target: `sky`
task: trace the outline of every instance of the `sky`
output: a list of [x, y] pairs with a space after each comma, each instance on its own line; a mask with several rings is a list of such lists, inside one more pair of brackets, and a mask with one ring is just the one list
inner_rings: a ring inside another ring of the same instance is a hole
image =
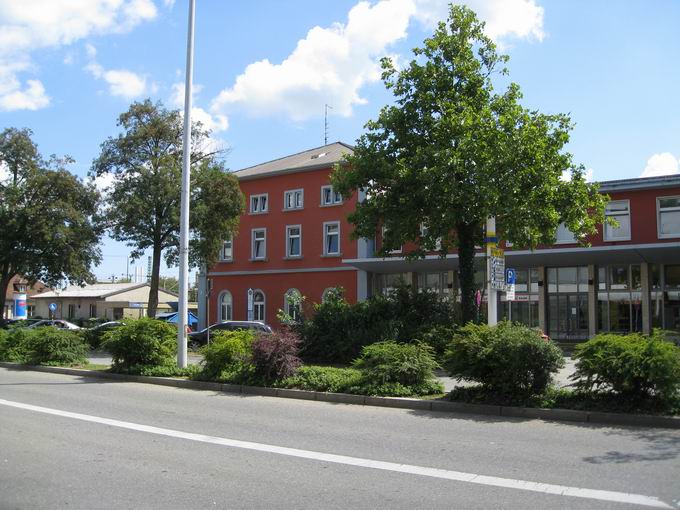
[[[330, 105], [328, 140], [352, 143], [362, 134], [364, 124], [393, 99], [380, 80], [379, 59], [388, 55], [400, 64], [411, 60], [411, 50], [431, 34], [435, 24], [447, 16], [447, 0], [294, 0], [196, 0], [193, 118], [211, 129], [214, 141], [229, 150], [225, 162], [233, 171], [324, 144], [324, 104]], [[673, 0], [638, 1], [572, 0], [470, 0], [466, 3], [487, 23], [486, 32], [509, 57], [510, 79], [521, 86], [524, 106], [547, 113], [568, 113], [575, 125], [568, 148], [594, 181], [679, 173], [680, 143], [680, 30], [680, 2]], [[29, 127], [42, 154], [70, 155], [77, 161], [69, 169], [84, 179], [104, 140], [119, 133], [117, 118], [134, 101], [151, 98], [173, 108], [183, 108], [188, 0], [0, 0], [0, 129]], [[126, 274], [129, 248], [106, 238], [102, 245], [103, 263], [93, 271], [101, 280]], [[177, 276], [177, 268], [162, 267], [162, 275]], [[146, 259], [135, 263], [146, 268]]]

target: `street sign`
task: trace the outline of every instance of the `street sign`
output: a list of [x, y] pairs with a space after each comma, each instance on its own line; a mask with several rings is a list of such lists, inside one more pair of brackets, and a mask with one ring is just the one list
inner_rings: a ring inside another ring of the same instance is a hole
[[505, 267], [504, 250], [497, 248], [491, 249], [490, 264], [490, 285], [492, 289], [501, 290], [505, 290]]
[[139, 302], [129, 302], [129, 308], [142, 308], [144, 307], [143, 303]]
[[51, 312], [55, 312], [57, 309], [57, 304], [55, 303], [50, 303], [49, 305], [49, 309]]
[[515, 300], [515, 293], [516, 273], [515, 269], [509, 267], [506, 271], [506, 279], [505, 277], [506, 285], [506, 301], [511, 301]]
[[249, 321], [253, 321], [254, 319], [253, 300], [254, 292], [252, 288], [249, 288], [247, 292], [248, 299], [247, 306], [247, 320]]

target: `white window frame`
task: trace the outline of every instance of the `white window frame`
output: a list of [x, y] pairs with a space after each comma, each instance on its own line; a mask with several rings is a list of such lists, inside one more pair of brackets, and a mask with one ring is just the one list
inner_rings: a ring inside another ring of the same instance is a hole
[[[392, 254], [401, 254], [403, 250], [403, 246], [400, 246], [398, 249], [390, 250], [389, 253]], [[381, 240], [384, 245], [385, 232], [386, 234], [387, 230], [387, 227], [383, 225], [381, 231], [382, 238]]]
[[[429, 232], [429, 228], [425, 223], [421, 223], [420, 226], [420, 230], [421, 238], [424, 238]], [[442, 237], [437, 237], [435, 243], [435, 247], [436, 251], [441, 249]]]
[[[253, 293], [253, 320], [258, 322], [265, 323], [266, 317], [266, 296], [264, 292], [259, 289], [255, 289]], [[262, 302], [257, 302], [255, 297], [259, 294], [263, 295], [262, 296]], [[262, 312], [261, 317], [258, 320], [258, 313], [257, 311], [260, 306]]]
[[674, 195], [676, 196], [669, 196], [657, 197], [657, 233], [659, 239], [669, 239], [676, 238], [680, 237], [680, 232], [675, 233], [665, 234], [661, 232], [661, 216], [662, 212], [672, 212], [676, 212], [680, 213], [680, 207], [672, 207], [666, 208], [662, 211], [661, 206], [661, 200], [668, 199], [676, 199], [680, 200], [680, 196]]
[[[283, 209], [287, 211], [292, 210], [299, 210], [304, 208], [304, 189], [300, 188], [298, 189], [288, 190], [284, 192], [284, 207]], [[297, 203], [297, 198], [299, 195], [299, 206]], [[289, 198], [290, 197], [291, 204], [289, 207]]]
[[627, 241], [631, 240], [631, 229], [632, 231], [631, 216], [630, 201], [626, 199], [624, 200], [612, 200], [607, 205], [608, 208], [611, 204], [626, 204], [626, 211], [624, 212], [619, 211], [608, 213], [606, 208], [605, 211], [605, 218], [612, 217], [616, 219], [617, 217], [628, 216], [628, 232], [626, 237], [620, 236], [612, 237], [611, 234], [622, 229], [621, 228], [617, 228], [612, 232], [606, 222], [603, 226], [603, 240], [607, 242], [622, 241]]
[[[337, 256], [341, 255], [341, 228], [340, 221], [333, 221], [329, 222], [323, 222], [323, 256]], [[337, 244], [338, 252], [328, 252], [328, 246], [327, 239], [329, 235], [328, 232], [328, 227], [333, 225], [337, 226], [337, 233], [331, 234], [332, 235], [337, 235]]]
[[[267, 254], [267, 228], [255, 228], [251, 230], [251, 260], [266, 260]], [[263, 243], [262, 256], [256, 258], [256, 234], [263, 231], [264, 235], [262, 241]]]
[[[325, 185], [321, 187], [321, 206], [330, 206], [341, 205], [343, 202], [343, 197], [338, 193], [334, 191], [332, 185]], [[330, 189], [330, 201], [325, 201], [325, 191]]]
[[[249, 202], [249, 214], [266, 214], [269, 210], [269, 204], [268, 193], [263, 193], [259, 194], [254, 194], [250, 195]], [[262, 198], [264, 198], [264, 207], [261, 206]], [[255, 204], [255, 207], [252, 206]]]
[[[285, 245], [286, 243], [285, 250], [286, 258], [295, 259], [302, 257], [302, 227], [299, 223], [298, 225], [286, 225]], [[291, 237], [292, 237], [290, 233], [292, 229], [298, 229], [297, 239], [299, 239], [299, 254], [291, 254], [290, 249], [290, 241]]]
[[[232, 238], [224, 240], [221, 247], [219, 260], [222, 262], [232, 262], [234, 258], [233, 255], [234, 255], [233, 248], [233, 236]], [[225, 245], [226, 245], [229, 244], [229, 249], [231, 250], [231, 254], [228, 258], [224, 255], [225, 251]]]
[[[554, 244], [556, 245], [565, 244], [574, 244], [578, 243], [573, 233], [568, 229], [564, 223], [560, 223], [556, 232], [556, 240]], [[557, 236], [561, 227], [563, 228], [571, 234], [571, 239], [564, 239], [560, 240]]]
[[[218, 301], [218, 316], [219, 322], [229, 321], [233, 320], [233, 296], [230, 291], [224, 290], [219, 294]], [[225, 305], [224, 301], [227, 296], [229, 297], [228, 309], [230, 313], [227, 314], [227, 317], [225, 317], [224, 310]]]
[[[301, 299], [303, 294], [296, 288], [290, 288], [285, 292], [284, 297], [284, 310], [285, 314], [295, 321], [298, 321], [300, 318], [302, 302]], [[291, 298], [295, 293], [299, 299], [299, 301], [297, 304], [298, 312], [298, 317], [294, 317], [291, 313]]]

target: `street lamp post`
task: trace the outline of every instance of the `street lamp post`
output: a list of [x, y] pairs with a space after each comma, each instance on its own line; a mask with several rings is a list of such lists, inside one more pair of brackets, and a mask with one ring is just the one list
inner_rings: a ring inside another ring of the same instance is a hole
[[177, 339], [178, 348], [177, 361], [179, 367], [184, 369], [187, 365], [187, 350], [188, 288], [188, 257], [189, 223], [190, 174], [191, 140], [191, 115], [192, 93], [193, 59], [194, 31], [195, 0], [189, 0], [189, 11], [187, 47], [187, 58], [185, 84], [184, 121], [183, 140], [183, 156], [181, 198], [180, 233], [180, 242], [179, 257], [180, 261], [179, 278], [179, 297], [178, 314], [179, 312]]

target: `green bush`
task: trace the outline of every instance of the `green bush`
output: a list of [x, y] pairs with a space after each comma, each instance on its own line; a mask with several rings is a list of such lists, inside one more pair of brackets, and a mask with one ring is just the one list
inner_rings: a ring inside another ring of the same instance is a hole
[[413, 292], [410, 286], [401, 286], [388, 296], [379, 295], [354, 304], [349, 304], [342, 296], [341, 292], [332, 293], [325, 303], [315, 305], [312, 316], [297, 327], [302, 339], [302, 354], [306, 359], [336, 362], [349, 362], [358, 356], [364, 346], [383, 341], [394, 340], [401, 342], [410, 342], [418, 340], [433, 341], [435, 349], [441, 349], [439, 335], [427, 335], [435, 327], [452, 327], [454, 321], [453, 310], [448, 302], [431, 293], [423, 292]]
[[440, 358], [445, 354], [446, 350], [450, 344], [456, 331], [453, 326], [445, 325], [438, 325], [436, 324], [429, 328], [423, 328], [417, 338], [421, 342], [431, 346], [436, 356]]
[[680, 387], [680, 349], [666, 340], [663, 332], [655, 330], [650, 337], [635, 333], [623, 336], [614, 334], [601, 334], [576, 347], [574, 355], [576, 361], [576, 370], [572, 377], [579, 389], [589, 391], [601, 389], [610, 390], [626, 398], [636, 400], [652, 397], [656, 397], [662, 400], [670, 400], [677, 398]]
[[240, 330], [236, 331], [221, 331], [211, 336], [211, 343], [200, 350], [204, 357], [201, 372], [196, 377], [205, 380], [212, 380], [235, 383], [248, 383], [252, 377], [253, 367], [251, 362], [252, 354], [252, 346], [255, 339], [254, 333], [250, 330]]
[[192, 378], [200, 372], [200, 366], [191, 364], [184, 368], [178, 367], [176, 363], [171, 363], [169, 364], [153, 366], [131, 367], [133, 369], [138, 369], [133, 372], [143, 376], [166, 377], [187, 377]]
[[414, 344], [401, 344], [391, 341], [377, 343], [364, 347], [360, 357], [353, 362], [352, 366], [362, 372], [364, 380], [368, 381], [372, 384], [399, 383], [405, 386], [411, 386], [421, 384], [434, 378], [434, 370], [439, 367], [434, 358], [432, 348], [428, 345], [420, 343]]
[[351, 368], [340, 368], [320, 366], [303, 366], [298, 369], [294, 375], [283, 380], [277, 386], [288, 388], [293, 388], [312, 391], [345, 393], [349, 392], [350, 388], [360, 385], [361, 379], [361, 371]]
[[495, 326], [469, 324], [459, 329], [453, 337], [451, 344], [445, 355], [444, 365], [452, 377], [478, 382], [489, 392], [510, 400], [524, 399], [545, 392], [554, 374], [565, 364], [561, 350], [550, 340], [542, 338], [540, 332], [523, 325], [502, 322]]
[[132, 367], [159, 366], [171, 364], [176, 355], [177, 329], [165, 322], [146, 317], [138, 319], [125, 319], [123, 325], [106, 333], [101, 347], [112, 355], [112, 370], [129, 372]]
[[35, 329], [19, 328], [5, 333], [0, 339], [0, 359], [13, 362], [28, 364], [65, 365], [86, 364], [88, 347], [77, 332], [61, 330], [49, 327]]

